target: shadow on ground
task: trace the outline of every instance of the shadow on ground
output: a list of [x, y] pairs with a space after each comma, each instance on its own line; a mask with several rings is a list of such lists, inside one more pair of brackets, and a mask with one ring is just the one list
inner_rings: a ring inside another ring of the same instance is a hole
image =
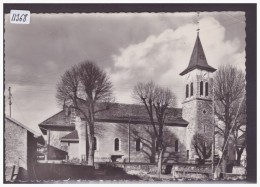
[[114, 181], [120, 181], [124, 180], [131, 181], [137, 181], [142, 179], [136, 175], [127, 174], [123, 168], [107, 165], [103, 165], [97, 169], [92, 166], [79, 165], [57, 164], [38, 164], [35, 168], [34, 177], [32, 178], [18, 177], [14, 180], [6, 182], [7, 183], [72, 183], [76, 182], [76, 183], [80, 182], [87, 183], [85, 182]]

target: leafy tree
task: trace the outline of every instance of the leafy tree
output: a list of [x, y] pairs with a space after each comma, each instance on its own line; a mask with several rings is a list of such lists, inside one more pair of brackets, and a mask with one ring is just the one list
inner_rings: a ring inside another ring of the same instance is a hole
[[105, 102], [109, 103], [112, 99], [112, 84], [109, 79], [108, 75], [95, 64], [89, 60], [78, 65], [74, 66], [63, 74], [60, 81], [57, 86], [57, 98], [59, 103], [65, 102], [73, 108], [79, 113], [83, 115], [87, 123], [86, 132], [87, 136], [86, 143], [87, 146], [86, 151], [86, 155], [88, 159], [88, 164], [93, 166], [94, 162], [94, 131], [95, 117], [96, 113], [100, 111], [96, 106], [98, 102]]

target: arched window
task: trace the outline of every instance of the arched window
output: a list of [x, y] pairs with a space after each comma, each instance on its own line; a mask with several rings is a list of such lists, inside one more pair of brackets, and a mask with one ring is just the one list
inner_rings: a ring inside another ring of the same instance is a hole
[[136, 141], [136, 151], [140, 151], [141, 149], [141, 141], [139, 137]]
[[175, 142], [175, 152], [178, 152], [179, 150], [179, 143], [177, 139]]
[[205, 96], [208, 96], [208, 82], [206, 82], [205, 85]]
[[190, 88], [190, 95], [193, 96], [193, 83], [191, 83]]
[[186, 88], [186, 98], [190, 97], [189, 96], [189, 85], [187, 83]]
[[203, 95], [203, 81], [201, 81], [200, 84], [200, 95]]
[[114, 143], [114, 149], [115, 151], [119, 151], [119, 145], [120, 141], [119, 143], [119, 138], [115, 138]]
[[94, 137], [93, 144], [93, 149], [96, 150], [97, 150], [97, 139], [98, 138]]

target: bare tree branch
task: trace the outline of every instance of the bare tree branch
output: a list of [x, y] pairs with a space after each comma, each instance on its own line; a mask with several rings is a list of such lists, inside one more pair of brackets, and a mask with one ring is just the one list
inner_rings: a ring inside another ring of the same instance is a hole
[[[245, 94], [245, 74], [241, 71], [230, 65], [225, 65], [227, 66], [222, 66], [218, 68], [218, 70], [215, 75], [214, 80], [214, 86], [215, 110], [215, 114], [218, 120], [223, 122], [223, 126], [222, 131], [217, 127], [222, 133], [224, 142], [226, 142], [230, 133], [231, 128], [233, 131], [231, 133], [235, 142], [237, 142], [238, 134], [239, 134], [238, 130], [240, 129], [241, 124], [246, 124], [245, 119], [246, 119], [245, 114], [245, 110], [240, 110], [237, 117], [234, 128], [232, 128], [233, 123], [240, 103]], [[225, 150], [222, 155], [223, 160], [227, 159], [228, 151], [229, 150]], [[224, 145], [223, 142], [222, 149]], [[246, 108], [244, 105], [244, 109]], [[226, 163], [225, 161], [222, 163]]]
[[107, 74], [91, 61], [87, 61], [75, 66], [74, 66], [63, 74], [60, 81], [57, 85], [57, 92], [56, 97], [59, 103], [65, 103], [76, 110], [80, 114], [82, 114], [87, 122], [87, 126], [86, 129], [88, 137], [89, 149], [86, 154], [89, 153], [88, 157], [89, 159], [89, 165], [94, 165], [94, 133], [95, 135], [94, 128], [95, 114], [104, 110], [108, 108], [102, 109], [100, 108], [96, 110], [96, 102], [104, 102], [109, 103], [112, 99], [112, 85]]
[[[165, 150], [166, 147], [165, 147], [163, 139], [163, 135], [164, 121], [166, 117], [166, 111], [169, 106], [174, 106], [176, 101], [176, 97], [175, 96], [168, 88], [164, 88], [154, 84], [153, 82], [145, 83], [140, 82], [134, 87], [133, 92], [133, 98], [134, 98], [145, 106], [147, 112], [150, 119], [151, 125], [152, 125], [157, 144], [156, 145], [156, 149], [160, 147], [160, 151], [158, 161], [158, 175], [161, 171], [161, 166], [163, 154]], [[156, 124], [154, 117], [155, 119], [156, 117], [157, 123]]]

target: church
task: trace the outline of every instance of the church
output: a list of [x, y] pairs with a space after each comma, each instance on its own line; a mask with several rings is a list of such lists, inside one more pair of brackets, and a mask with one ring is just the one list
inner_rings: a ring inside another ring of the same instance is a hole
[[[195, 133], [204, 133], [213, 138], [213, 124], [214, 120], [213, 111], [213, 72], [217, 70], [210, 66], [207, 61], [198, 32], [197, 36], [188, 66], [180, 74], [183, 78], [185, 89], [185, 98], [182, 104], [182, 108], [168, 108], [164, 129], [164, 142], [166, 149], [163, 158], [163, 162], [168, 163], [174, 163], [190, 161], [196, 159], [196, 153], [192, 144], [192, 138]], [[108, 107], [103, 103], [98, 103], [97, 108], [107, 108], [95, 116], [95, 134], [94, 136], [95, 162], [137, 162], [152, 163], [156, 162], [157, 153], [156, 152], [156, 141], [153, 131], [152, 126], [149, 121], [149, 117], [144, 106], [136, 104], [110, 103]], [[46, 159], [49, 160], [64, 160], [62, 159], [86, 161], [86, 122], [83, 116], [77, 115], [74, 109], [64, 105], [62, 110], [39, 124], [41, 131], [46, 137], [47, 150]]]

